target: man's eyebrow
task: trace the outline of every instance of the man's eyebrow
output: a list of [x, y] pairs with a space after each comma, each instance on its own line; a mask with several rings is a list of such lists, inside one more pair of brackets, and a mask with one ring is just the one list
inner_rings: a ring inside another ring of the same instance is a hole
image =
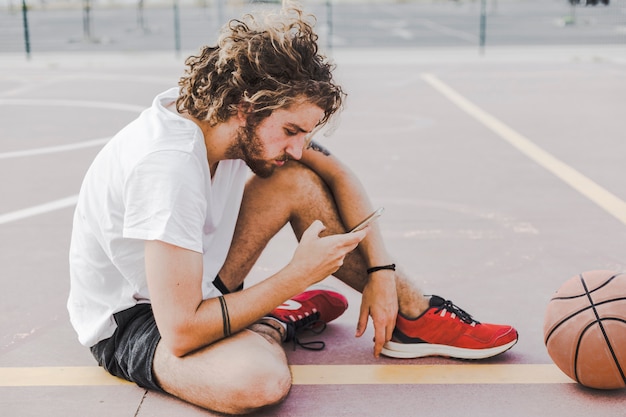
[[287, 121], [286, 125], [291, 128], [301, 132], [304, 133], [311, 133], [312, 131], [313, 130], [309, 131], [294, 123], [288, 122]]

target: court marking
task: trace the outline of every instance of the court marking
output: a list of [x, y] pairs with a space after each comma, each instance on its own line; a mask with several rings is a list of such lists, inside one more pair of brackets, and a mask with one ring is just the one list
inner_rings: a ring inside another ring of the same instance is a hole
[[42, 106], [54, 106], [71, 107], [92, 108], [123, 111], [138, 112], [145, 110], [146, 106], [133, 105], [133, 104], [110, 102], [79, 100], [55, 99], [6, 99], [0, 98], [0, 105]]
[[626, 225], [626, 203], [606, 189], [535, 144], [530, 140], [514, 130], [464, 97], [459, 93], [430, 73], [421, 73], [421, 78], [463, 111], [492, 131], [526, 156], [550, 172], [613, 216], [621, 222]]
[[11, 75], [2, 77], [5, 81], [20, 82], [24, 84], [9, 90], [0, 91], [0, 96], [7, 97], [14, 96], [32, 91], [41, 90], [42, 87], [50, 85], [79, 79], [82, 80], [98, 80], [122, 82], [136, 84], [136, 83], [157, 84], [162, 84], [167, 86], [171, 86], [172, 80], [166, 77], [150, 76], [139, 76], [127, 74], [114, 74], [92, 73], [85, 73], [81, 71], [62, 75], [55, 77], [51, 77], [48, 73], [45, 80], [40, 80], [32, 81], [32, 77], [28, 76], [17, 76]]
[[573, 383], [574, 381], [561, 372], [555, 365], [521, 364], [508, 364], [498, 365], [488, 364], [434, 365], [293, 365], [291, 368], [295, 385], [395, 384], [550, 384]]
[[[144, 106], [123, 103], [77, 100], [53, 99], [4, 99], [0, 98], [0, 105], [45, 106], [56, 106], [73, 107], [92, 108], [112, 110], [127, 111], [138, 113], [146, 109]], [[0, 215], [0, 225], [69, 207], [75, 205], [78, 199], [77, 194], [67, 197]], [[103, 145], [111, 138], [107, 137], [78, 142], [69, 144], [0, 153], [0, 160], [5, 159], [31, 156], [61, 152], [71, 151], [84, 148]]]
[[109, 141], [112, 137], [107, 137], [105, 138], [101, 138], [83, 141], [62, 145], [51, 146], [15, 151], [11, 151], [0, 153], [0, 160], [13, 158], [34, 156], [62, 152], [72, 151], [74, 150], [103, 145]]
[[[8, 99], [0, 98], [0, 105], [23, 106], [52, 106], [73, 107], [90, 108], [110, 110], [127, 111], [137, 113], [144, 111], [147, 107], [124, 103], [96, 101], [57, 99]], [[69, 151], [106, 144], [110, 137], [78, 142], [69, 144], [6, 152], [0, 153], [0, 160], [5, 159], [38, 155]]]
[[[458, 365], [290, 365], [294, 385], [356, 385], [401, 384], [417, 385], [424, 384], [562, 384], [576, 383], [552, 364], [462, 364]], [[10, 367], [0, 368], [0, 387], [81, 386], [135, 385], [127, 381], [110, 375], [103, 368], [95, 366], [79, 366], [75, 367]]]
[[78, 202], [78, 195], [71, 196], [27, 208], [7, 213], [0, 215], [0, 225], [47, 213], [61, 209], [73, 206]]

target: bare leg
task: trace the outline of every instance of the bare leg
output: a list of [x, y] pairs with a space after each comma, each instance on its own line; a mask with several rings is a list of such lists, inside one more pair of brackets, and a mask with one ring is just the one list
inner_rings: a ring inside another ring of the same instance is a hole
[[[229, 289], [233, 289], [240, 285], [255, 263], [271, 238], [289, 221], [298, 240], [314, 220], [319, 219], [327, 227], [323, 234], [345, 233], [346, 229], [339, 215], [335, 201], [329, 189], [319, 176], [301, 164], [295, 162], [291, 162], [267, 178], [252, 177], [246, 187], [240, 214], [231, 248], [225, 264], [220, 272], [220, 277]], [[400, 269], [396, 274], [396, 285], [399, 298], [400, 311], [407, 316], [416, 317], [427, 308], [427, 302], [415, 283]], [[361, 293], [367, 281], [366, 264], [364, 259], [359, 251], [354, 251], [345, 258], [343, 265], [334, 275]]]
[[278, 332], [267, 326], [256, 324], [245, 330], [184, 357], [176, 357], [158, 344], [154, 361], [154, 372], [161, 387], [167, 392], [181, 399], [204, 408], [228, 414], [242, 414], [251, 412], [263, 407], [278, 403], [286, 397], [291, 386], [291, 375]]

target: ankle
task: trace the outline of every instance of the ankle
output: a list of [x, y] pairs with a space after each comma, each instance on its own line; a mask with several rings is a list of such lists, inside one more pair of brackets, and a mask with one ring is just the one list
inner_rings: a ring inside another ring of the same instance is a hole
[[400, 301], [399, 306], [399, 311], [401, 315], [409, 319], [416, 319], [427, 311], [430, 306], [430, 296], [426, 296], [420, 295], [420, 296], [405, 302]]
[[261, 319], [250, 326], [250, 329], [256, 332], [261, 334], [268, 335], [277, 341], [282, 343], [287, 338], [287, 333], [286, 324], [275, 318], [266, 316]]

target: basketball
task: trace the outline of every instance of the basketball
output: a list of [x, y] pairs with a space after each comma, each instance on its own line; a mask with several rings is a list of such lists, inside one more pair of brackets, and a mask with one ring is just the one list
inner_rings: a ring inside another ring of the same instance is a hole
[[567, 375], [586, 387], [601, 389], [614, 389], [626, 387], [626, 274], [609, 271], [589, 271], [573, 277], [564, 283], [553, 296], [548, 305], [544, 322], [544, 339], [547, 350], [554, 363]]

